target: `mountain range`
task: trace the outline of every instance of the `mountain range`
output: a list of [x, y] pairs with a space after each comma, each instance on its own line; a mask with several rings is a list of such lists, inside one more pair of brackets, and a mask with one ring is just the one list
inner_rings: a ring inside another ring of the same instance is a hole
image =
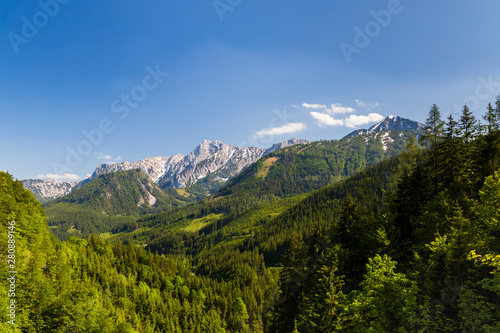
[[359, 135], [367, 135], [385, 131], [400, 130], [406, 130], [423, 131], [426, 126], [418, 122], [395, 115], [389, 115], [383, 120], [366, 129], [355, 130], [344, 137], [353, 137]]
[[242, 148], [222, 143], [217, 140], [211, 141], [205, 140], [186, 156], [179, 154], [168, 157], [158, 157], [148, 158], [132, 163], [102, 164], [97, 167], [90, 180], [95, 179], [100, 175], [121, 170], [141, 169], [156, 183], [163, 188], [184, 188], [198, 184], [208, 192], [213, 192], [245, 168], [267, 154], [287, 146], [308, 143], [309, 141], [305, 140], [291, 139], [274, 145], [267, 149], [251, 147]]
[[184, 188], [191, 186], [196, 193], [206, 195], [214, 192], [242, 170], [263, 156], [272, 152], [291, 145], [308, 143], [309, 141], [301, 139], [291, 139], [273, 145], [266, 149], [251, 147], [242, 148], [222, 143], [217, 140], [211, 141], [205, 140], [186, 156], [181, 154], [165, 157], [150, 157], [134, 162], [127, 162], [98, 165], [90, 177], [80, 182], [65, 182], [52, 179], [27, 179], [22, 181], [24, 187], [32, 192], [38, 200], [44, 203], [70, 193], [73, 189], [77, 189], [102, 175], [119, 171], [124, 171], [136, 169], [140, 169], [154, 182], [162, 188]]
[[[369, 132], [337, 140], [325, 140], [313, 142], [292, 139], [267, 149], [233, 147], [218, 141], [204, 141], [187, 156], [178, 155], [162, 158], [151, 158], [132, 163], [108, 164], [99, 166], [93, 176], [84, 183], [80, 183], [71, 193], [45, 204], [45, 209], [52, 232], [60, 239], [66, 239], [72, 235], [86, 237], [91, 234], [113, 234], [139, 229], [135, 236], [150, 240], [149, 226], [157, 225], [182, 230], [196, 231], [214, 223], [227, 224], [242, 214], [264, 204], [310, 192], [339, 181], [383, 160], [399, 154], [403, 150], [410, 135], [418, 136], [418, 130], [402, 130], [397, 129], [378, 132]], [[154, 233], [164, 234], [164, 230], [155, 229]]]
[[74, 182], [60, 181], [53, 179], [28, 179], [26, 180], [22, 180], [23, 187], [26, 189], [29, 189], [40, 202], [44, 203], [70, 193], [78, 184], [78, 182]]
[[[212, 141], [204, 140], [191, 152], [187, 155], [178, 154], [165, 157], [150, 157], [137, 161], [98, 165], [90, 177], [78, 183], [74, 182], [63, 182], [52, 179], [31, 179], [23, 180], [23, 186], [33, 192], [37, 199], [44, 203], [68, 194], [73, 190], [81, 187], [102, 175], [113, 172], [140, 169], [155, 183], [162, 188], [188, 188], [192, 194], [205, 196], [215, 192], [243, 170], [263, 157], [282, 148], [299, 144], [308, 144], [309, 140], [297, 139], [290, 139], [274, 145], [266, 149], [253, 147], [242, 148], [229, 145], [217, 140]], [[368, 129], [356, 130], [343, 138], [351, 138], [357, 136], [363, 136], [367, 142], [371, 138], [381, 142], [385, 151], [395, 142], [395, 136], [403, 134], [390, 134], [391, 131], [414, 131], [416, 136], [424, 128], [423, 124], [397, 116], [391, 115]]]

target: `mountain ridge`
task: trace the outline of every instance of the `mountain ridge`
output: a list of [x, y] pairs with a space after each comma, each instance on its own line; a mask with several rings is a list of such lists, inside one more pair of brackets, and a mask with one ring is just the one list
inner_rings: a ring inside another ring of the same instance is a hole
[[109, 164], [102, 164], [97, 167], [90, 179], [105, 173], [113, 172], [119, 170], [127, 170], [133, 168], [140, 168], [155, 182], [163, 188], [186, 188], [187, 186], [196, 184], [199, 180], [204, 178], [211, 174], [215, 177], [214, 182], [221, 181], [224, 183], [248, 166], [256, 161], [263, 156], [281, 148], [301, 143], [308, 143], [309, 141], [301, 139], [290, 139], [274, 145], [267, 149], [252, 147], [242, 148], [226, 144], [218, 140], [204, 140], [192, 151], [187, 155], [178, 154], [168, 157], [162, 157], [148, 158], [131, 163], [127, 162], [108, 165]]
[[21, 181], [25, 189], [29, 189], [40, 202], [44, 203], [70, 193], [75, 186], [77, 186], [78, 182], [59, 181], [55, 179], [50, 178], [48, 179], [27, 179]]
[[381, 121], [373, 125], [367, 129], [362, 129], [356, 130], [350, 133], [342, 138], [346, 138], [353, 137], [357, 135], [365, 135], [379, 132], [397, 130], [405, 130], [424, 131], [425, 125], [419, 122], [415, 121], [395, 115], [390, 115]]
[[187, 155], [178, 154], [164, 157], [150, 157], [137, 161], [108, 164], [104, 163], [98, 165], [91, 176], [79, 182], [63, 182], [55, 180], [27, 179], [22, 181], [26, 189], [30, 190], [43, 203], [59, 198], [87, 184], [101, 175], [119, 171], [126, 171], [136, 169], [140, 169], [154, 182], [162, 188], [173, 188], [182, 189], [198, 183], [198, 192], [207, 195], [217, 190], [230, 179], [263, 156], [277, 150], [291, 145], [309, 143], [308, 140], [294, 138], [277, 143], [268, 148], [247, 147], [242, 148], [226, 144], [218, 140], [204, 140]]
[[[197, 194], [207, 195], [214, 193], [231, 179], [262, 157], [282, 148], [298, 144], [309, 144], [308, 140], [294, 138], [277, 143], [268, 148], [247, 147], [242, 148], [226, 144], [218, 140], [204, 140], [187, 155], [179, 154], [163, 157], [148, 157], [134, 162], [108, 163], [99, 164], [90, 177], [78, 183], [52, 180], [27, 179], [22, 181], [25, 187], [33, 192], [42, 203], [61, 197], [82, 186], [101, 175], [113, 172], [140, 169], [154, 182], [162, 188], [171, 188], [182, 189], [192, 187]], [[356, 130], [342, 138], [350, 138], [360, 135], [364, 137], [366, 141], [380, 138], [385, 151], [397, 140], [394, 136], [388, 133], [392, 130], [410, 131], [418, 137], [420, 131], [424, 130], [424, 125], [415, 121], [395, 115], [391, 115], [367, 129]]]

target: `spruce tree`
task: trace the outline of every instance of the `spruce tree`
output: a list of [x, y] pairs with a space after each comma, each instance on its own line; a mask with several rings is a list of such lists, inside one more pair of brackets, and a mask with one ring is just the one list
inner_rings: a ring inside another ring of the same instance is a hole
[[460, 146], [461, 142], [458, 136], [459, 136], [458, 122], [454, 120], [453, 116], [450, 113], [446, 127], [446, 138], [442, 145], [439, 148], [439, 153], [440, 159], [437, 174], [437, 179], [439, 179], [443, 186], [446, 187], [458, 179], [461, 156], [460, 153]]
[[475, 117], [470, 109], [467, 105], [464, 105], [459, 123], [459, 130], [462, 137], [464, 141], [468, 143], [472, 141], [475, 137], [477, 133], [477, 121]]
[[427, 147], [432, 147], [439, 143], [442, 139], [444, 135], [444, 128], [445, 122], [441, 119], [441, 115], [439, 109], [436, 104], [433, 104], [430, 109], [428, 114], [428, 118], [426, 119], [425, 128], [425, 133], [421, 137], [421, 143], [427, 144]]
[[445, 122], [441, 119], [441, 115], [439, 109], [434, 103], [429, 111], [428, 117], [426, 121], [425, 134], [420, 137], [420, 142], [426, 145], [430, 150], [429, 154], [431, 171], [430, 173], [433, 185], [437, 187], [439, 183], [437, 172], [437, 166], [439, 162], [439, 154], [438, 145], [443, 141], [445, 134]]
[[498, 129], [498, 122], [497, 115], [494, 108], [492, 106], [490, 102], [487, 107], [487, 111], [485, 115], [483, 115], [483, 119], [487, 122], [487, 127], [488, 131], [486, 132], [490, 133], [494, 130]]
[[454, 119], [451, 113], [448, 118], [447, 117], [448, 121], [446, 125], [446, 139], [451, 140], [449, 139], [454, 139], [458, 136], [459, 132], [458, 127], [457, 129], [458, 123], [458, 122], [454, 120]]
[[499, 125], [498, 123], [500, 123], [500, 95], [499, 94], [496, 98], [495, 105], [495, 113], [497, 121], [497, 126], [499, 126], [500, 128], [500, 124]]
[[281, 286], [281, 292], [274, 306], [274, 313], [270, 330], [272, 332], [290, 332], [293, 328], [293, 320], [297, 318], [299, 313], [303, 306], [304, 300], [304, 286], [307, 273], [307, 267], [306, 263], [307, 257], [307, 247], [302, 238], [302, 235], [293, 233], [290, 238], [288, 249], [283, 259], [283, 269], [280, 274]]
[[344, 201], [341, 214], [340, 219], [337, 225], [336, 232], [337, 239], [333, 239], [339, 242], [342, 246], [350, 251], [355, 250], [359, 245], [359, 238], [361, 230], [361, 226], [359, 224], [358, 210], [351, 195], [348, 193], [346, 198]]

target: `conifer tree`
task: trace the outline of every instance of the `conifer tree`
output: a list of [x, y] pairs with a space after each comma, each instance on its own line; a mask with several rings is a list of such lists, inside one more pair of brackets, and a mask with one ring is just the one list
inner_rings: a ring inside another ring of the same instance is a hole
[[458, 138], [459, 133], [458, 124], [450, 113], [446, 127], [446, 140], [440, 148], [439, 151], [440, 158], [437, 177], [445, 187], [452, 183], [458, 179], [460, 162], [462, 157], [460, 154], [460, 142]]
[[455, 139], [459, 134], [459, 129], [457, 128], [458, 124], [458, 122], [454, 120], [453, 116], [451, 113], [448, 118], [448, 122], [446, 124], [446, 137], [448, 140], [453, 139]]
[[467, 105], [464, 105], [459, 123], [459, 130], [463, 140], [467, 143], [471, 142], [475, 137], [477, 133], [477, 121], [475, 117], [470, 109]]
[[342, 247], [353, 254], [359, 252], [360, 246], [360, 238], [362, 234], [362, 228], [358, 213], [358, 209], [351, 195], [348, 193], [343, 203], [342, 209], [339, 221], [336, 226], [333, 237], [334, 241], [339, 242]]
[[491, 133], [493, 130], [498, 129], [498, 121], [497, 116], [494, 109], [491, 104], [490, 102], [487, 107], [487, 111], [485, 115], [483, 115], [483, 119], [487, 122], [486, 128], [487, 126], [487, 133]]
[[[497, 121], [500, 123], [500, 96], [499, 94], [496, 98], [495, 105], [495, 113]], [[500, 126], [500, 124], [497, 125]]]
[[421, 137], [421, 142], [427, 145], [428, 148], [433, 147], [439, 143], [442, 139], [444, 135], [444, 128], [445, 122], [441, 119], [441, 115], [438, 106], [434, 103], [428, 113], [428, 118], [426, 119], [425, 128], [425, 133]]
[[302, 238], [302, 235], [293, 233], [290, 239], [288, 249], [283, 259], [283, 269], [280, 275], [281, 287], [281, 292], [276, 301], [271, 327], [271, 332], [290, 332], [293, 328], [293, 320], [298, 318], [299, 311], [303, 307], [304, 300], [304, 291], [307, 272], [306, 259], [307, 261], [307, 247]]

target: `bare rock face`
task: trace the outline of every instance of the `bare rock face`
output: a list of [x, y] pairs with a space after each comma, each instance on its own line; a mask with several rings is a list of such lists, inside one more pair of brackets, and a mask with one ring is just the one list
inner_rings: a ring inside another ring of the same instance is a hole
[[304, 140], [291, 139], [275, 145], [267, 149], [251, 147], [242, 148], [228, 145], [216, 140], [212, 141], [205, 140], [186, 156], [180, 154], [169, 157], [161, 157], [149, 158], [132, 163], [126, 162], [115, 164], [102, 164], [97, 167], [91, 178], [95, 178], [102, 174], [123, 170], [127, 170], [140, 168], [155, 182], [162, 187], [184, 188], [202, 181], [207, 189], [212, 190], [217, 189], [230, 179], [263, 156], [271, 152], [291, 145], [308, 143], [310, 141]]
[[377, 132], [391, 130], [423, 130], [425, 126], [418, 122], [404, 118], [394, 115], [390, 115], [380, 122], [374, 125], [367, 130], [370, 132]]
[[211, 174], [211, 180], [215, 182], [219, 181], [224, 182], [239, 172], [245, 167], [259, 159], [263, 154], [265, 150], [258, 148], [240, 148], [225, 144], [219, 141], [212, 141], [204, 140], [203, 142], [174, 166], [173, 165], [158, 182], [163, 187], [167, 187], [184, 188], [195, 183]]
[[31, 191], [39, 201], [45, 202], [65, 195], [71, 192], [71, 191], [77, 184], [77, 182], [72, 182], [60, 181], [53, 179], [30, 179], [26, 180], [22, 180], [23, 187]]
[[185, 156], [178, 154], [170, 157], [152, 157], [148, 158], [135, 162], [131, 163], [127, 162], [112, 164], [102, 164], [97, 167], [91, 177], [91, 179], [97, 178], [100, 175], [118, 171], [125, 171], [135, 169], [141, 169], [145, 173], [156, 183], [170, 168], [178, 163]]
[[390, 115], [383, 120], [379, 122], [367, 129], [356, 130], [345, 136], [344, 138], [352, 137], [360, 135], [364, 136], [380, 132], [389, 131], [394, 131], [398, 130], [403, 131], [409, 131], [413, 130], [417, 133], [423, 133], [425, 125], [415, 121], [398, 116], [394, 115]]
[[[24, 187], [31, 190], [40, 201], [46, 202], [70, 193], [75, 188], [80, 187], [101, 175], [119, 171], [124, 171], [136, 169], [140, 169], [155, 183], [164, 188], [182, 188], [199, 183], [209, 191], [215, 191], [230, 179], [263, 156], [281, 148], [297, 144], [304, 144], [310, 141], [304, 140], [291, 139], [274, 145], [267, 149], [251, 147], [243, 148], [225, 144], [217, 140], [213, 141], [205, 140], [186, 156], [179, 154], [167, 157], [152, 157], [134, 162], [127, 162], [112, 164], [100, 164], [95, 170], [91, 177], [80, 183], [72, 182], [62, 182], [51, 179], [46, 180], [30, 179], [23, 181]], [[150, 197], [142, 199], [151, 206], [157, 201]]]

